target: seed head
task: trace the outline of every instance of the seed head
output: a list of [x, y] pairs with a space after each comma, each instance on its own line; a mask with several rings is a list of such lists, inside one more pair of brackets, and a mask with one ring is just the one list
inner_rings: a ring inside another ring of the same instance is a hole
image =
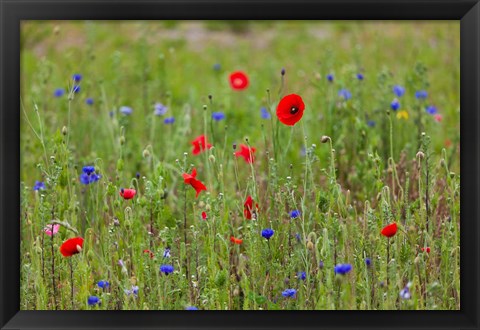
[[327, 143], [330, 139], [330, 137], [325, 135], [323, 137], [322, 135], [321, 142], [322, 143]]

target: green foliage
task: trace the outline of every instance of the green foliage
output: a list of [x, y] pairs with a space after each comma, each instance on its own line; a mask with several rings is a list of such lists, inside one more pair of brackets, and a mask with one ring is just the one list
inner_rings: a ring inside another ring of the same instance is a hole
[[[21, 195], [21, 309], [117, 309], [166, 310], [187, 308], [232, 310], [329, 309], [460, 309], [460, 269], [459, 84], [459, 24], [454, 22], [398, 24], [383, 22], [179, 22], [30, 22], [22, 24]], [[293, 93], [301, 95], [307, 107], [301, 120], [293, 128], [281, 124], [274, 114], [281, 96]], [[86, 239], [81, 252], [67, 259], [58, 252], [63, 240], [79, 235]], [[236, 92], [229, 87], [228, 74], [243, 69], [251, 79], [248, 89]], [[192, 186], [184, 184], [183, 173], [191, 173], [194, 167], [207, 189], [196, 198]], [[192, 140], [203, 134], [214, 147], [195, 156], [192, 152]], [[80, 182], [82, 167], [91, 164], [101, 179], [86, 185]], [[256, 148], [253, 165], [234, 155], [243, 143]], [[390, 110], [394, 84], [407, 88], [398, 111]], [[256, 219], [244, 219], [244, 201], [249, 194], [254, 200]], [[388, 240], [379, 233], [390, 222], [398, 223], [398, 233]], [[81, 92], [72, 93], [72, 73], [82, 73]], [[334, 274], [334, 265], [349, 263], [354, 268], [346, 275]], [[60, 224], [60, 231], [52, 237], [43, 233], [46, 224]], [[434, 104], [443, 117], [439, 123], [424, 108]], [[154, 115], [154, 104], [161, 103], [169, 109], [163, 117]], [[121, 189], [136, 189], [136, 196], [129, 201], [120, 196]], [[102, 305], [88, 306], [87, 300], [92, 294], [101, 298]], [[411, 299], [400, 299], [400, 292], [410, 282]], [[429, 90], [427, 100], [415, 99], [415, 90]], [[276, 231], [269, 241], [259, 234], [267, 227]], [[226, 120], [213, 121], [212, 112], [224, 111]], [[172, 265], [175, 271], [167, 275], [159, 271], [161, 265]], [[294, 299], [281, 296], [285, 289], [297, 289]], [[36, 180], [45, 182], [46, 190], [32, 190]], [[337, 94], [344, 87], [353, 97], [347, 100]], [[52, 97], [55, 88], [65, 88], [65, 96]], [[133, 108], [131, 116], [120, 113], [122, 105]], [[272, 118], [262, 119], [260, 108], [264, 106]], [[110, 288], [100, 289], [96, 283], [107, 279]], [[164, 124], [164, 118], [174, 116], [174, 124]], [[332, 83], [325, 79], [328, 73], [335, 74]], [[290, 218], [292, 210], [298, 210], [301, 216]], [[244, 240], [241, 244], [232, 243], [231, 237]], [[95, 102], [90, 106], [84, 101], [91, 97]], [[299, 272], [306, 272], [306, 279], [299, 278]], [[168, 247], [171, 257], [163, 257]], [[363, 81], [355, 76], [364, 73]]]

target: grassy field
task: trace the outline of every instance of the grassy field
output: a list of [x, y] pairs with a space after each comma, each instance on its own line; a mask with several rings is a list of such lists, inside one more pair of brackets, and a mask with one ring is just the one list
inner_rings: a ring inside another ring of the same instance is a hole
[[[347, 309], [372, 310], [455, 310], [460, 308], [460, 287], [459, 22], [242, 22], [28, 22], [21, 25], [21, 310], [69, 309], [146, 310], [197, 309], [206, 310]], [[291, 94], [300, 95], [306, 107], [294, 126], [283, 125], [276, 114], [280, 99]], [[248, 78], [248, 87], [237, 90], [228, 79], [234, 71], [243, 71]]]

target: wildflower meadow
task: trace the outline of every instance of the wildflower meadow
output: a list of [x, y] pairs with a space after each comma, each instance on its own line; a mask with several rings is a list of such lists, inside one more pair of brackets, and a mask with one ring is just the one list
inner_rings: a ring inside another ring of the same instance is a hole
[[33, 21], [21, 23], [21, 234], [21, 310], [300, 310], [460, 310], [460, 71], [459, 22], [251, 21], [111, 21]]

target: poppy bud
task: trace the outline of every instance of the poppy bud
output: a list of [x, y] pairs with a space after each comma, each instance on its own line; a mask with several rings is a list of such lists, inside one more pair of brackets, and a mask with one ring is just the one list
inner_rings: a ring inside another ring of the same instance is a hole
[[328, 136], [322, 136], [321, 141], [321, 143], [327, 143], [330, 139], [330, 137]]
[[321, 77], [320, 73], [316, 72], [318, 73], [315, 73], [315, 79], [320, 80], [321, 78]]
[[123, 136], [121, 136], [119, 140], [120, 144], [123, 145], [125, 144], [125, 137]]
[[420, 260], [418, 256], [414, 259], [414, 264], [418, 264]]
[[233, 296], [238, 296], [239, 294], [239, 288], [237, 287], [236, 286], [233, 292]]
[[422, 159], [426, 156], [425, 155], [422, 151], [418, 151], [420, 152], [417, 152], [416, 157], [420, 159]]
[[68, 132], [68, 130], [66, 126], [63, 126], [62, 130], [62, 134], [65, 136]]
[[96, 256], [95, 258], [95, 254], [91, 249], [89, 252], [88, 250], [87, 257], [89, 260], [95, 260]]
[[210, 162], [215, 163], [215, 156], [214, 155], [210, 155], [209, 157], [209, 161], [212, 161]]
[[40, 255], [41, 253], [42, 255], [42, 248], [40, 246], [36, 246], [35, 248], [35, 252]]
[[150, 157], [150, 153], [148, 149], [145, 149], [143, 152], [143, 157], [146, 158]]
[[209, 210], [210, 212], [211, 208], [210, 204], [207, 204], [205, 208], [208, 212]]
[[307, 246], [308, 249], [312, 251], [314, 248], [314, 244], [310, 241], [308, 241]]
[[198, 205], [200, 208], [204, 208], [205, 207], [205, 203], [202, 201], [201, 200], [198, 204]]
[[60, 27], [57, 25], [56, 25], [53, 30], [54, 35], [58, 35], [60, 32]]

